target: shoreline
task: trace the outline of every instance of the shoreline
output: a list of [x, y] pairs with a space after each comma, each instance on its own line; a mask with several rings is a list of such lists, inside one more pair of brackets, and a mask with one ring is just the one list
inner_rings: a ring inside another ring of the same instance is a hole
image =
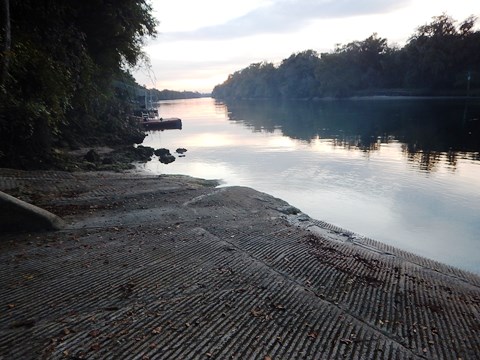
[[470, 95], [405, 95], [397, 94], [393, 95], [383, 94], [373, 94], [369, 95], [355, 95], [340, 97], [330, 96], [307, 98], [219, 98], [211, 97], [218, 101], [228, 102], [231, 101], [233, 102], [238, 101], [261, 101], [284, 102], [320, 102], [343, 101], [380, 100], [378, 101], [387, 100], [467, 100], [477, 101], [480, 100], [480, 94]]
[[332, 358], [346, 356], [352, 358], [472, 358], [480, 352], [477, 317], [480, 309], [480, 276], [400, 250], [311, 218], [280, 199], [245, 187], [216, 187], [216, 182], [177, 175], [141, 175], [137, 173], [70, 173], [51, 171], [30, 172], [0, 169], [0, 190], [22, 197], [62, 217], [69, 224], [62, 231], [28, 234], [1, 234], [0, 239], [0, 284], [5, 290], [0, 296], [3, 315], [0, 319], [0, 354], [13, 358], [36, 357], [61, 358], [67, 356], [85, 357], [208, 358]]

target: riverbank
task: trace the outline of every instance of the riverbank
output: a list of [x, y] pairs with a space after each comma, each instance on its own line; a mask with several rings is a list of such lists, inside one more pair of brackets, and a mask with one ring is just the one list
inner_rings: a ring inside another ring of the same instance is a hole
[[306, 359], [359, 358], [468, 359], [479, 355], [480, 278], [473, 274], [411, 254], [312, 219], [281, 200], [245, 187], [215, 188], [215, 182], [180, 176], [147, 176], [136, 173], [82, 172], [29, 172], [1, 169], [0, 190], [12, 194], [61, 216], [68, 226], [60, 232], [0, 234], [0, 358], [111, 358], [120, 359], [213, 358]]

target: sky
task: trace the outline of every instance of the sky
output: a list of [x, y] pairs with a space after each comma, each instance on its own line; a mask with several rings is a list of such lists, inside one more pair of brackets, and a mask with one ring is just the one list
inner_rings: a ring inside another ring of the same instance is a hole
[[445, 13], [458, 21], [463, 21], [470, 15], [480, 16], [480, 0], [235, 0], [151, 0], [153, 15], [159, 22], [157, 38], [147, 41], [143, 51], [149, 56], [149, 65], [141, 64], [133, 73], [138, 83], [149, 88], [206, 92], [211, 92], [215, 85], [223, 83], [229, 75], [252, 64], [264, 61], [277, 64], [294, 53], [311, 49], [320, 53], [332, 51], [336, 45], [364, 39], [375, 33], [388, 40], [389, 44], [403, 45], [419, 26], [429, 23], [433, 17]]

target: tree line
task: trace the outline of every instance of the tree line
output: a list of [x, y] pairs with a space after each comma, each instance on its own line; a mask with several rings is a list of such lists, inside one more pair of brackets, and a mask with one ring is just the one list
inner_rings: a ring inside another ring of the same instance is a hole
[[204, 94], [194, 91], [177, 91], [165, 89], [163, 90], [152, 89], [151, 91], [155, 100], [169, 100], [184, 99], [188, 99], [199, 98], [207, 96], [208, 95]]
[[318, 54], [315, 50], [308, 50], [291, 55], [277, 66], [268, 62], [255, 63], [230, 75], [225, 82], [216, 86], [211, 95], [216, 98], [249, 99], [260, 98], [279, 99], [308, 99], [326, 97], [347, 97], [357, 95], [465, 95], [480, 94], [480, 31], [475, 30], [476, 17], [471, 16], [459, 23], [446, 14], [433, 17], [431, 23], [419, 27], [403, 47], [390, 46], [385, 38], [381, 38], [375, 33], [363, 41], [356, 41], [343, 45], [339, 45], [331, 52]]
[[145, 59], [142, 47], [147, 37], [155, 36], [157, 23], [148, 0], [125, 0], [121, 1], [101, 0], [68, 1], [58, 0], [24, 0], [20, 1], [0, 0], [0, 166], [27, 166], [52, 161], [59, 146], [73, 144], [79, 140], [86, 142], [98, 141], [99, 136], [112, 143], [124, 141], [135, 133], [135, 126], [127, 121], [131, 105], [130, 92], [115, 85], [115, 80], [132, 84], [136, 82], [127, 70]]
[[148, 89], [145, 85], [141, 86], [136, 81], [130, 74], [124, 74], [121, 80], [114, 80], [114, 87], [118, 93], [123, 93], [125, 98], [129, 98], [132, 105], [137, 109], [145, 107], [145, 102], [149, 106], [156, 102], [163, 100], [192, 99], [210, 96], [210, 94], [206, 94], [195, 91], [178, 91], [166, 89], [160, 90], [153, 88]]

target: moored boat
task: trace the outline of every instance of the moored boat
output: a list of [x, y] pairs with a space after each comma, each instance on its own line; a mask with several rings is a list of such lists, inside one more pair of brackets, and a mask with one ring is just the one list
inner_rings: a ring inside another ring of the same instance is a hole
[[149, 103], [147, 100], [147, 91], [144, 97], [145, 102], [143, 106], [133, 112], [133, 116], [139, 123], [145, 129], [154, 129], [158, 130], [173, 129], [182, 129], [182, 123], [181, 119], [177, 118], [165, 118], [159, 117], [159, 112], [157, 108], [154, 108], [153, 103], [151, 96]]

